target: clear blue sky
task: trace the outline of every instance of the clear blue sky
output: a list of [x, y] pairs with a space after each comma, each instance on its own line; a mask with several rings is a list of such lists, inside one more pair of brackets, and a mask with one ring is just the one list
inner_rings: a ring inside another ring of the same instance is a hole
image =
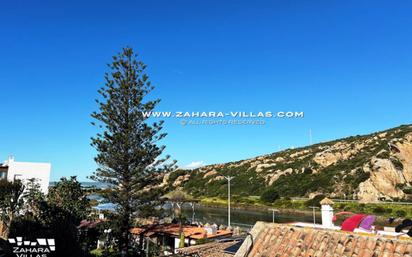
[[270, 120], [265, 126], [180, 126], [175, 119], [167, 119], [165, 129], [169, 135], [163, 142], [167, 147], [166, 151], [183, 166], [195, 161], [202, 161], [208, 164], [242, 159], [275, 151], [280, 148], [308, 145], [308, 129], [312, 128], [314, 142], [367, 133], [412, 122], [412, 1], [230, 1], [105, 1], [10, 1], [2, 3], [0, 9], [1, 38], [0, 43], [0, 83], [2, 124], [0, 128], [0, 160], [11, 154], [19, 161], [49, 161], [53, 164], [52, 181], [62, 176], [78, 175], [82, 181], [95, 170], [94, 151], [88, 143], [96, 131], [90, 124], [90, 113], [97, 108], [94, 101], [111, 57], [125, 45], [134, 47], [148, 66], [151, 79], [156, 88], [152, 95], [163, 99], [157, 110], [179, 110], [198, 111], [221, 110], [259, 111], [298, 110], [305, 112], [305, 118], [298, 120]]

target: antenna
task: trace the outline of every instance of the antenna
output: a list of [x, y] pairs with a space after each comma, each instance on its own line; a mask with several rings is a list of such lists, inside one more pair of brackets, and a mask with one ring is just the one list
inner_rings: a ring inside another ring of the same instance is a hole
[[312, 145], [312, 129], [309, 129], [309, 145]]

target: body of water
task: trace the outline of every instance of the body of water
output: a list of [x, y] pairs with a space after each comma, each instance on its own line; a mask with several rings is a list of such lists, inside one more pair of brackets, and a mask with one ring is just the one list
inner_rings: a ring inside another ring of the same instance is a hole
[[[231, 225], [245, 228], [249, 228], [253, 226], [257, 221], [261, 221], [272, 222], [273, 218], [271, 211], [244, 210], [238, 209], [231, 209]], [[228, 221], [228, 212], [227, 208], [219, 208], [203, 206], [195, 206], [194, 215], [194, 221], [200, 222], [204, 224], [207, 223], [212, 224], [214, 223], [218, 225], [227, 225]], [[275, 213], [275, 222], [280, 223], [296, 222], [297, 221], [302, 222], [306, 222], [313, 223], [313, 215], [307, 214], [289, 214]], [[183, 214], [186, 219], [192, 220], [193, 216], [193, 209], [189, 206], [185, 206], [183, 209]], [[316, 223], [320, 223], [320, 215], [321, 214], [317, 213], [316, 218]]]
[[[187, 220], [192, 221], [199, 222], [203, 224], [207, 223], [227, 226], [228, 222], [228, 212], [227, 208], [221, 208], [197, 205], [195, 205], [194, 211], [191, 206], [186, 204], [182, 208], [183, 215]], [[244, 228], [250, 228], [258, 221], [273, 222], [273, 214], [271, 211], [257, 210], [253, 210], [231, 209], [231, 226], [238, 226]], [[280, 223], [296, 222], [296, 221], [313, 223], [313, 214], [288, 214], [279, 212], [281, 213], [275, 213], [275, 222]], [[109, 203], [105, 203], [100, 196], [90, 195], [88, 199], [95, 199], [102, 202], [94, 208], [98, 210], [115, 210], [116, 205]], [[171, 205], [166, 203], [163, 207], [165, 211], [166, 216], [172, 216]], [[316, 223], [320, 223], [320, 214], [318, 211], [316, 217]]]
[[[199, 222], [203, 224], [207, 223], [227, 226], [228, 222], [228, 212], [227, 208], [214, 207], [195, 205], [194, 211], [188, 203], [183, 206], [183, 214], [186, 219], [190, 221], [194, 220], [195, 222]], [[238, 226], [244, 228], [250, 228], [258, 221], [273, 222], [273, 216], [272, 211], [257, 210], [253, 210], [231, 209], [231, 226]], [[280, 223], [297, 222], [295, 221], [313, 223], [313, 217], [312, 213], [298, 214], [283, 213], [275, 213], [275, 222]], [[104, 199], [100, 196], [91, 194], [87, 197], [90, 199], [95, 199], [101, 203], [94, 208], [98, 210], [114, 210], [117, 205], [103, 201]], [[172, 215], [170, 203], [163, 206], [167, 216], [171, 216]], [[315, 222], [320, 223], [321, 221], [320, 214], [317, 210]]]
[[[107, 188], [108, 185], [104, 183], [100, 182], [80, 182], [81, 186], [84, 188], [95, 188], [102, 189]], [[57, 181], [53, 181], [49, 182], [49, 187], [52, 187], [56, 185]]]

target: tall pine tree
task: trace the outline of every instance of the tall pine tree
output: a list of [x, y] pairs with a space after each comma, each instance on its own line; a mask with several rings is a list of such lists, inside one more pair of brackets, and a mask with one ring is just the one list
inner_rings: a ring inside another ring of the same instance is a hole
[[92, 145], [97, 151], [96, 161], [98, 168], [91, 178], [97, 181], [109, 184], [111, 189], [105, 193], [105, 197], [111, 202], [117, 204], [116, 218], [119, 243], [118, 247], [123, 256], [127, 256], [129, 251], [129, 230], [140, 208], [154, 201], [154, 195], [145, 190], [159, 178], [159, 174], [174, 168], [174, 162], [168, 161], [169, 156], [163, 157], [162, 153], [165, 147], [157, 145], [159, 141], [167, 135], [161, 132], [163, 121], [150, 123], [143, 113], [152, 111], [160, 100], [146, 100], [147, 96], [154, 88], [151, 84], [145, 71], [146, 65], [142, 62], [137, 60], [132, 48], [124, 48], [122, 52], [113, 57], [113, 62], [109, 65], [110, 71], [105, 74], [105, 86], [98, 90], [100, 97], [96, 100], [99, 106], [99, 110], [91, 115], [98, 122], [91, 122], [101, 130], [92, 139]]

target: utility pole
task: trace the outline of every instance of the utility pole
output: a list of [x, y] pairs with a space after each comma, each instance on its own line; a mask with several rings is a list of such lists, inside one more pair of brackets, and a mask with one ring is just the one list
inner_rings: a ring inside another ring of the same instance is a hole
[[195, 222], [195, 203], [193, 202], [189, 203], [191, 204], [192, 210], [192, 224], [196, 223]]
[[275, 223], [275, 212], [279, 212], [279, 210], [275, 209], [270, 209], [272, 212], [272, 223]]
[[231, 226], [231, 217], [230, 200], [230, 194], [231, 180], [235, 177], [225, 176], [225, 178], [228, 182], [228, 227], [230, 230]]
[[320, 208], [315, 206], [311, 206], [308, 208], [312, 208], [313, 212], [313, 224], [315, 228], [316, 225], [316, 209], [318, 209]]

